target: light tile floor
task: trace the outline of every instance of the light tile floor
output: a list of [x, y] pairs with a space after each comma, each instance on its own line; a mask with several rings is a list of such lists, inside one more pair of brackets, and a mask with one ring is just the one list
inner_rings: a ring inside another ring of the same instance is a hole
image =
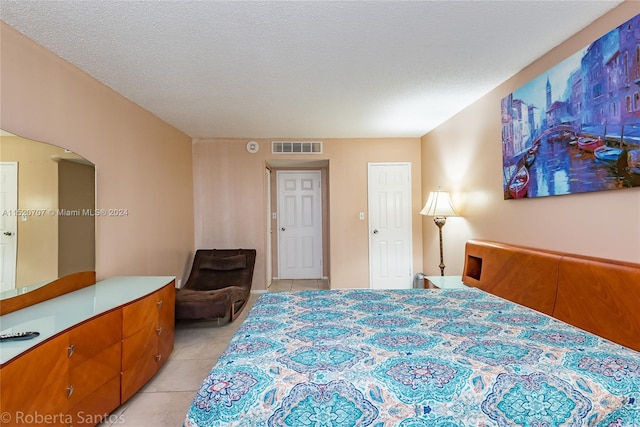
[[[252, 294], [247, 306], [233, 324], [215, 321], [189, 322], [177, 322], [175, 330], [175, 340], [173, 352], [163, 367], [139, 392], [108, 416], [99, 427], [180, 427], [195, 394], [201, 383], [225, 349], [235, 332], [246, 316], [259, 294]], [[318, 289], [329, 289], [328, 280], [280, 280], [273, 282], [268, 291], [272, 292], [295, 291]]]
[[284, 280], [274, 280], [268, 290], [272, 292], [285, 291], [298, 291], [320, 289], [329, 289], [329, 283], [327, 279], [315, 279], [295, 280], [288, 279]]

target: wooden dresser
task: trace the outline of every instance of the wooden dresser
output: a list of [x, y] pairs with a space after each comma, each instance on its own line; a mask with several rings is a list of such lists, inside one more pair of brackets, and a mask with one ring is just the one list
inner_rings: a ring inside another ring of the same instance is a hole
[[122, 307], [122, 338], [122, 374], [121, 397], [122, 402], [127, 400], [149, 380], [166, 360], [173, 349], [174, 339], [174, 324], [175, 290], [174, 286], [168, 286], [140, 300]]
[[175, 290], [173, 277], [115, 277], [0, 317], [0, 333], [39, 331], [41, 336], [27, 341], [5, 341], [0, 344], [0, 423], [6, 426], [40, 425], [45, 426], [93, 426], [99, 423], [111, 412], [128, 399], [148, 381], [165, 362], [173, 349]]

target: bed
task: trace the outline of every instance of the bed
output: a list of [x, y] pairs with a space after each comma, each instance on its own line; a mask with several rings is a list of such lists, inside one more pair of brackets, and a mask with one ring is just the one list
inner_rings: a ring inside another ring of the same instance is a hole
[[[639, 307], [640, 265], [600, 260], [481, 241], [469, 241], [466, 248], [463, 279], [468, 289], [348, 290], [294, 292], [262, 294], [197, 392], [184, 420], [185, 427], [226, 426], [362, 426], [439, 427], [532, 426], [640, 426], [640, 338]], [[607, 332], [599, 336], [589, 331], [589, 325], [611, 315], [591, 312], [601, 304], [606, 305], [618, 328], [628, 328], [631, 332]], [[605, 302], [587, 293], [588, 289], [601, 291]], [[620, 281], [613, 278], [620, 267], [623, 271]], [[581, 284], [578, 290], [570, 277], [575, 276]], [[508, 285], [511, 268], [518, 272]], [[541, 259], [544, 266], [532, 267]], [[521, 277], [530, 268], [531, 276]], [[634, 309], [623, 314], [627, 305]]]

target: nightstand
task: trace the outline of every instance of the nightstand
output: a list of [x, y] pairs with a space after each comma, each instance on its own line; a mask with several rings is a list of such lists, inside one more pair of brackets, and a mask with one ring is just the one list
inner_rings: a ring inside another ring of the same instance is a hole
[[467, 287], [462, 281], [462, 276], [426, 276], [424, 280], [424, 289], [458, 289]]

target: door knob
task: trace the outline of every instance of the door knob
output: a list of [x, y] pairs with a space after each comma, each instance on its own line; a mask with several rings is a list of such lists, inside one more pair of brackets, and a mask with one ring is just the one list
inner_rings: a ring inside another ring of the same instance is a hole
[[286, 231], [286, 229], [287, 228], [283, 227], [282, 226], [281, 231]]
[[11, 232], [7, 231], [3, 233], [5, 236], [11, 236], [14, 234]]
[[374, 229], [373, 232], [373, 234], [377, 234], [380, 232], [376, 229]]

